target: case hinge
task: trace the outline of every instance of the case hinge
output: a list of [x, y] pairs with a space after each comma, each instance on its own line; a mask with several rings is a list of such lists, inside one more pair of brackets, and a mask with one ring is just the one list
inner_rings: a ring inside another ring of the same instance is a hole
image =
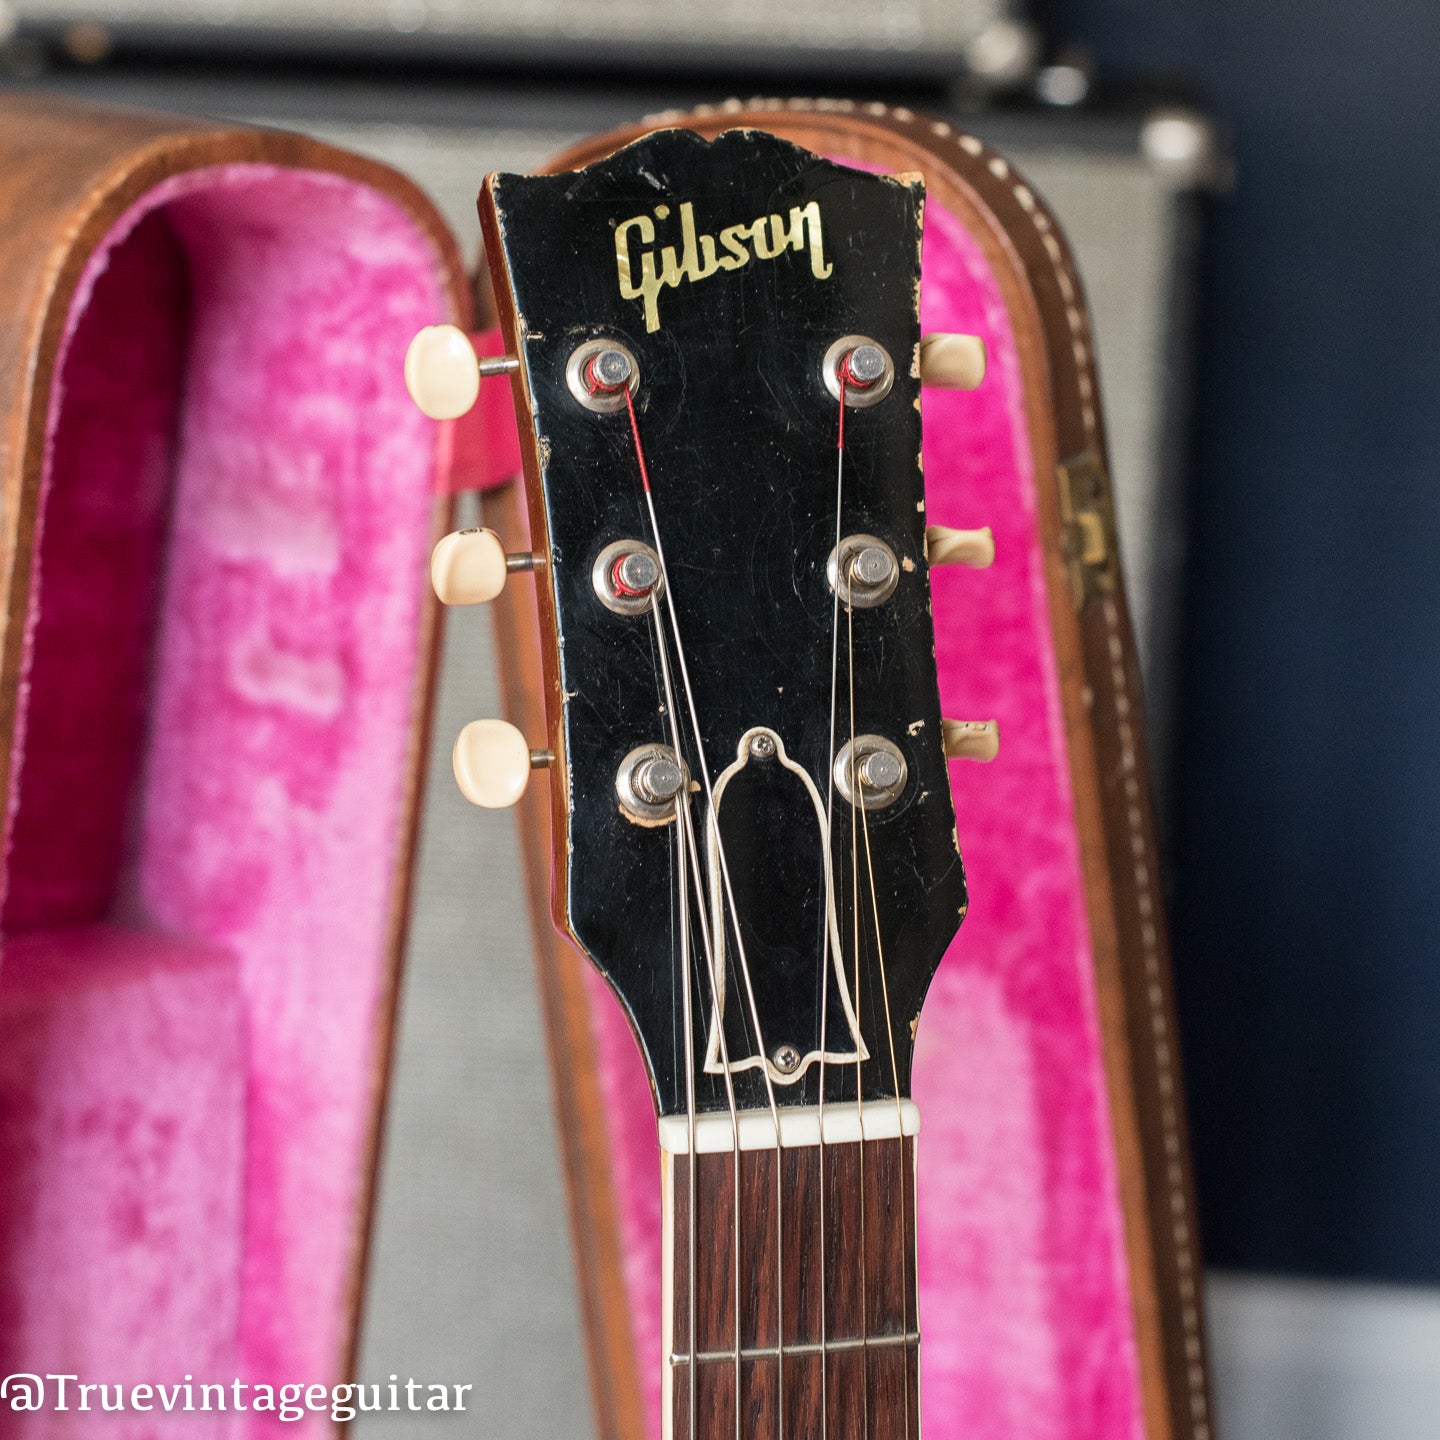
[[1094, 595], [1113, 592], [1119, 574], [1113, 503], [1104, 459], [1092, 449], [1059, 464], [1057, 469], [1062, 517], [1062, 539], [1075, 607], [1081, 610]]

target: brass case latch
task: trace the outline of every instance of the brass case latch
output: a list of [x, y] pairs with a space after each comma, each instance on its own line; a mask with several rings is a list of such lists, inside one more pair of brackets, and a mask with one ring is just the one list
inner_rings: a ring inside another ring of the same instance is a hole
[[1113, 593], [1118, 579], [1118, 559], [1113, 504], [1104, 460], [1098, 452], [1091, 450], [1060, 463], [1057, 469], [1062, 516], [1062, 540], [1076, 610], [1082, 609], [1096, 595]]

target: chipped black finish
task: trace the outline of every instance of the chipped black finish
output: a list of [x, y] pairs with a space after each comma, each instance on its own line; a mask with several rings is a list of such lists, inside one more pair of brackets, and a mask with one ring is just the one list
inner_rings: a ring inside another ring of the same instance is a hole
[[[627, 413], [588, 412], [566, 389], [565, 363], [577, 344], [597, 336], [621, 339], [639, 359], [638, 419], [713, 782], [736, 757], [739, 738], [755, 725], [771, 728], [825, 796], [829, 772], [832, 599], [823, 571], [835, 538], [836, 401], [825, 391], [820, 361], [834, 339], [851, 332], [877, 338], [898, 362], [893, 392], [876, 406], [847, 413], [844, 531], [880, 535], [902, 560], [903, 576], [892, 600], [854, 615], [855, 731], [889, 736], [903, 751], [911, 778], [899, 802], [868, 817], [901, 1093], [908, 1093], [914, 1018], [967, 900], [941, 738], [924, 534], [917, 379], [920, 186], [837, 166], [760, 131], [731, 131], [712, 142], [675, 129], [656, 134], [583, 171], [548, 177], [495, 176], [489, 187], [521, 331], [521, 358], [539, 441], [564, 699], [562, 763], [571, 799], [567, 913], [572, 932], [629, 1007], [663, 1114], [686, 1109], [676, 898], [676, 826], [644, 828], [622, 817], [613, 787], [618, 765], [635, 745], [667, 741], [653, 623], [605, 610], [590, 581], [596, 552], [621, 536], [652, 540]], [[818, 1049], [823, 890], [821, 827], [804, 782], [775, 757], [753, 761], [728, 787], [720, 809], [766, 1048]], [[808, 229], [799, 248], [662, 290], [650, 308], [619, 293], [615, 226], [666, 205], [652, 248], [681, 247], [681, 204], [690, 203], [700, 235], [779, 214], [782, 227], [813, 201], [820, 207], [823, 261]], [[869, 1058], [860, 1069], [865, 1099], [894, 1094], [862, 839], [859, 1010]], [[855, 920], [850, 808], [836, 796], [833, 853], [844, 961], [853, 989]], [[756, 1051], [732, 941], [728, 946], [726, 1029], [733, 1061]], [[701, 1111], [726, 1108], [721, 1076], [703, 1073], [710, 999], [708, 981], [696, 975], [697, 1098]], [[797, 1083], [774, 1086], [780, 1104], [815, 1104], [820, 1067], [811, 1064]], [[826, 1102], [854, 1096], [856, 1067], [827, 1066]], [[838, 746], [848, 738], [845, 611], [841, 610]], [[768, 1103], [759, 1070], [736, 1074], [737, 1099], [747, 1109]], [[851, 1048], [834, 980], [828, 1002], [828, 1047]], [[693, 737], [686, 734], [686, 763], [700, 772]], [[695, 805], [703, 848], [704, 794]]]

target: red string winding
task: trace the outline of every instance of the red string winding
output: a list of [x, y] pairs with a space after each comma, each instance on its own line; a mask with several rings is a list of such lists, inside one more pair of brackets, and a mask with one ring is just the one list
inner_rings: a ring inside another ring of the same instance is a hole
[[624, 388], [627, 409], [644, 491], [648, 494], [651, 489], [647, 466], [641, 441], [633, 398], [630, 388], [627, 384]]

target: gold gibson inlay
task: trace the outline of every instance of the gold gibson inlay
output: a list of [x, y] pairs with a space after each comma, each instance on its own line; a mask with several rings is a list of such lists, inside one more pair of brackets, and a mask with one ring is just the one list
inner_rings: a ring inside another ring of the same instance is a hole
[[[643, 301], [647, 333], [659, 329], [659, 295], [664, 288], [707, 279], [721, 270], [732, 271], [746, 266], [752, 259], [773, 260], [786, 251], [808, 252], [811, 274], [818, 279], [829, 279], [833, 266], [825, 259], [821, 212], [817, 200], [791, 208], [787, 216], [777, 213], [759, 217], [749, 223], [727, 226], [716, 235], [697, 233], [692, 202], [680, 204], [681, 246], [665, 245], [660, 249], [658, 267], [655, 249], [656, 227], [649, 214], [639, 214], [618, 224], [615, 234], [615, 254], [621, 297]], [[656, 206], [653, 214], [663, 222], [670, 214], [669, 205]], [[638, 261], [639, 281], [634, 280]]]

